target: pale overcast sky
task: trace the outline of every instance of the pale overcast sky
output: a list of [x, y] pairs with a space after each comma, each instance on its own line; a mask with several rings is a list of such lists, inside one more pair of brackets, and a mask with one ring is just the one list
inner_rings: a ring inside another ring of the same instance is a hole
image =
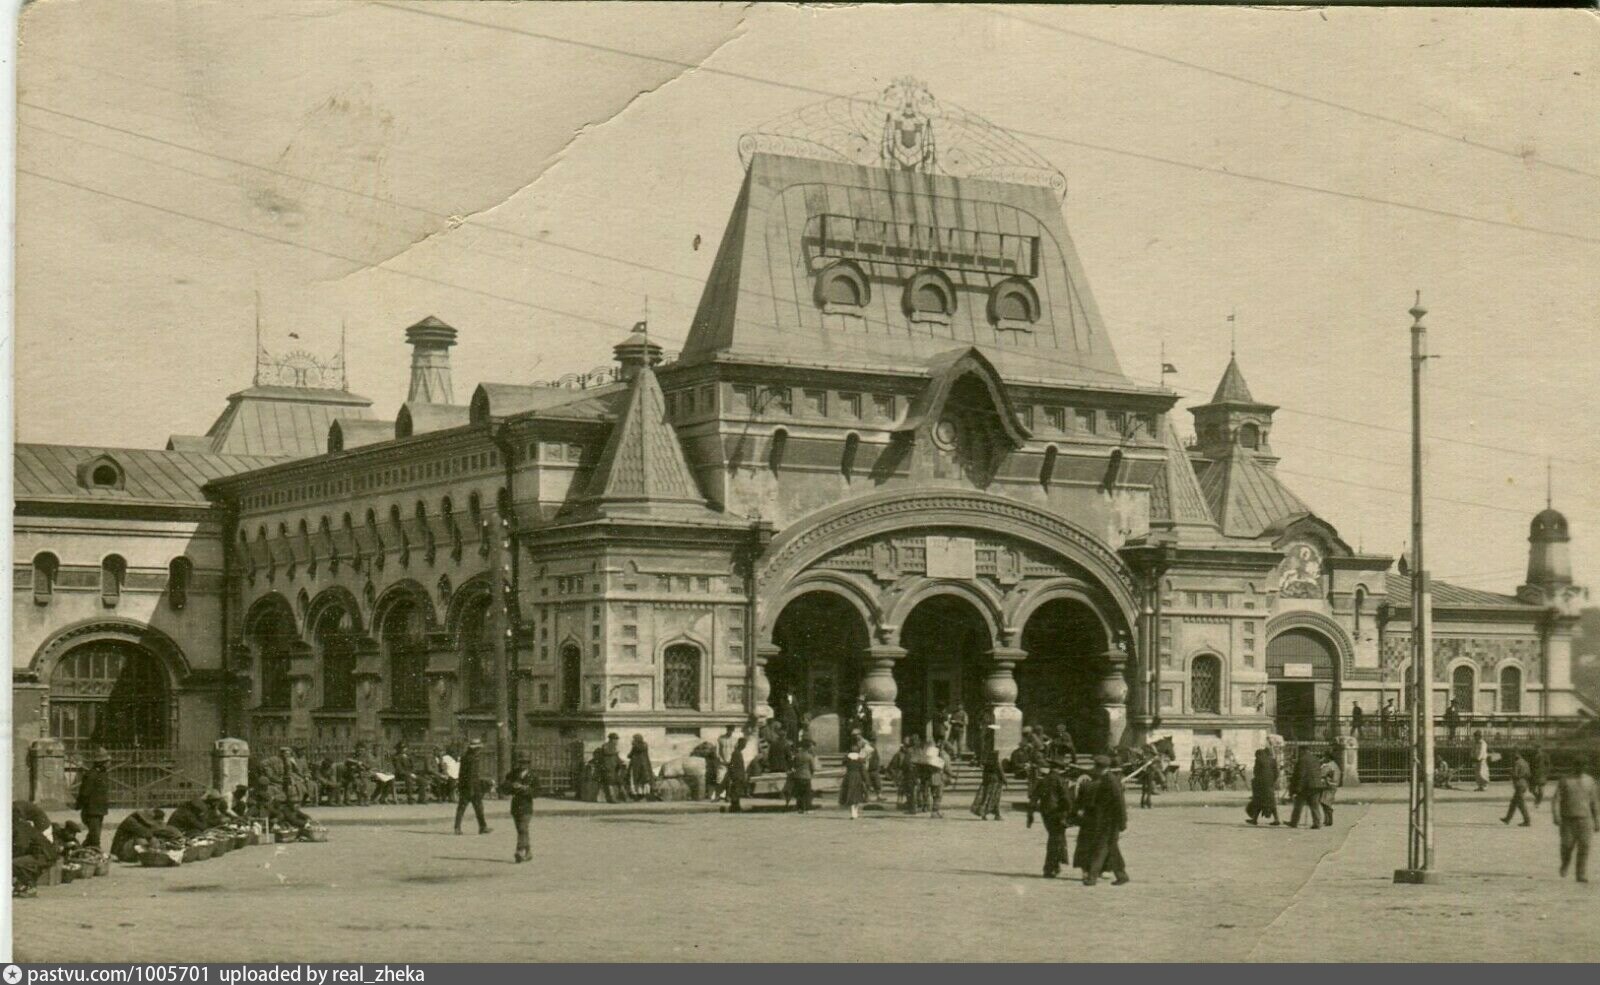
[[1431, 567], [1438, 578], [1508, 592], [1521, 580], [1528, 518], [1544, 504], [1544, 456], [1555, 457], [1556, 502], [1572, 520], [1579, 577], [1600, 589], [1600, 302], [1593, 275], [1600, 256], [1600, 30], [1579, 11], [1121, 8], [765, 7], [60, 0], [30, 5], [20, 27], [16, 402], [19, 440], [160, 447], [169, 433], [200, 433], [251, 375], [255, 291], [269, 347], [333, 352], [347, 323], [351, 385], [390, 417], [403, 397], [409, 362], [402, 329], [431, 312], [462, 331], [454, 357], [458, 401], [480, 380], [524, 382], [600, 365], [649, 300], [652, 330], [669, 344], [684, 335], [739, 183], [738, 135], [827, 94], [876, 90], [902, 74], [923, 78], [936, 96], [1011, 130], [1068, 176], [1065, 216], [1126, 371], [1153, 380], [1163, 342], [1187, 405], [1212, 390], [1228, 358], [1227, 313], [1238, 310], [1240, 361], [1257, 399], [1282, 405], [1272, 440], [1287, 481], [1354, 544], [1398, 552], [1408, 528], [1408, 307], [1421, 287], [1438, 360], [1430, 369], [1431, 460]]

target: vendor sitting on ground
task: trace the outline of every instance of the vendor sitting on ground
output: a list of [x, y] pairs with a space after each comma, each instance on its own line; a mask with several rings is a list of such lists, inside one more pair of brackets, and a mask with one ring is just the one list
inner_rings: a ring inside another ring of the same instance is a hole
[[227, 803], [218, 790], [211, 789], [173, 809], [167, 820], [168, 825], [192, 836], [218, 826], [233, 817]]
[[[55, 847], [36, 824], [36, 819], [44, 813], [30, 802], [19, 802], [13, 805], [12, 819], [13, 867], [13, 896], [33, 896], [38, 879], [56, 861], [58, 854]], [[46, 831], [49, 823], [46, 816]]]
[[300, 838], [309, 838], [310, 832], [313, 822], [310, 816], [286, 801], [278, 800], [267, 806], [266, 815], [274, 829], [289, 828]]
[[183, 832], [166, 824], [166, 813], [160, 809], [134, 811], [120, 823], [113, 836], [110, 855], [120, 860], [130, 862], [137, 861], [139, 850], [151, 844], [181, 845], [184, 837]]
[[51, 840], [58, 850], [63, 855], [72, 850], [80, 847], [82, 834], [86, 829], [77, 821], [69, 820], [64, 823], [51, 824]]

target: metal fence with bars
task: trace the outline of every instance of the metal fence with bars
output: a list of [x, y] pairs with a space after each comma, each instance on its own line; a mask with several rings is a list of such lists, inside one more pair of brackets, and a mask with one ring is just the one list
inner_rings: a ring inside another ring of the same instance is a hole
[[[111, 806], [121, 808], [144, 808], [174, 805], [203, 794], [211, 784], [211, 756], [209, 751], [155, 749], [143, 747], [110, 747], [105, 750], [110, 756], [109, 779], [109, 798]], [[68, 752], [65, 763], [66, 777], [70, 789], [75, 791], [82, 774], [91, 764], [90, 750], [86, 748]]]
[[[1443, 716], [1435, 717], [1435, 733], [1441, 741], [1469, 740], [1475, 732], [1482, 732], [1491, 743], [1520, 740], [1576, 740], [1586, 737], [1600, 739], [1600, 721], [1520, 715], [1485, 715], [1461, 714], [1452, 733]], [[1364, 742], [1403, 741], [1409, 737], [1411, 723], [1409, 713], [1399, 712], [1385, 720], [1375, 712], [1364, 715], [1361, 728], [1356, 730], [1351, 716], [1279, 716], [1274, 719], [1275, 730], [1289, 741], [1324, 741], [1334, 735], [1355, 735]]]
[[[1550, 779], [1569, 774], [1600, 749], [1593, 740], [1546, 741], [1530, 738], [1524, 742], [1490, 741], [1489, 780], [1493, 782], [1509, 782], [1517, 754], [1532, 758], [1535, 741], [1550, 759]], [[1358, 744], [1357, 767], [1361, 783], [1408, 783], [1414, 745], [1399, 739], [1369, 739]], [[1475, 782], [1477, 768], [1475, 742], [1462, 737], [1454, 741], [1442, 736], [1436, 739], [1436, 784], [1469, 785]], [[1285, 741], [1279, 781], [1287, 784], [1287, 776], [1301, 750], [1308, 749], [1319, 755], [1330, 747], [1330, 742], [1324, 741]]]
[[[566, 796], [577, 792], [584, 756], [583, 742], [576, 740], [528, 741], [502, 750], [491, 744], [486, 744], [479, 754], [480, 775], [492, 782], [490, 796], [499, 796], [494, 790], [508, 771], [513, 753], [519, 751], [528, 756], [530, 766], [543, 796]], [[355, 754], [355, 743], [311, 743], [292, 744], [297, 756], [301, 757], [309, 773], [315, 777], [326, 759], [336, 786], [343, 786], [344, 763]], [[368, 767], [387, 773], [394, 773], [395, 749], [369, 744], [364, 747], [362, 758]], [[418, 744], [409, 750], [414, 761], [432, 754], [433, 746]], [[460, 747], [450, 746], [446, 751], [459, 760]]]

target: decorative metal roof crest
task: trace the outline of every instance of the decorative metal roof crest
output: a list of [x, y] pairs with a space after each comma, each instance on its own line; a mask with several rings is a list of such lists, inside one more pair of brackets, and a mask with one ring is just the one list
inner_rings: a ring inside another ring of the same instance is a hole
[[741, 162], [748, 169], [754, 153], [766, 153], [884, 168], [1046, 187], [1065, 198], [1066, 177], [1041, 156], [1003, 130], [980, 117], [952, 105], [938, 102], [923, 81], [901, 76], [879, 92], [830, 99], [800, 109], [741, 136], [738, 146]]

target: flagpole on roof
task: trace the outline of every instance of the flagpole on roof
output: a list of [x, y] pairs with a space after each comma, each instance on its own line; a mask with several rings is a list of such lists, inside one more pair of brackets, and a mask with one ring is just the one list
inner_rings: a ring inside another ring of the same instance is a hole
[[254, 290], [255, 307], [254, 311], [255, 333], [255, 346], [252, 357], [254, 368], [252, 386], [259, 386], [259, 380], [261, 345], [261, 320], [259, 287]]

